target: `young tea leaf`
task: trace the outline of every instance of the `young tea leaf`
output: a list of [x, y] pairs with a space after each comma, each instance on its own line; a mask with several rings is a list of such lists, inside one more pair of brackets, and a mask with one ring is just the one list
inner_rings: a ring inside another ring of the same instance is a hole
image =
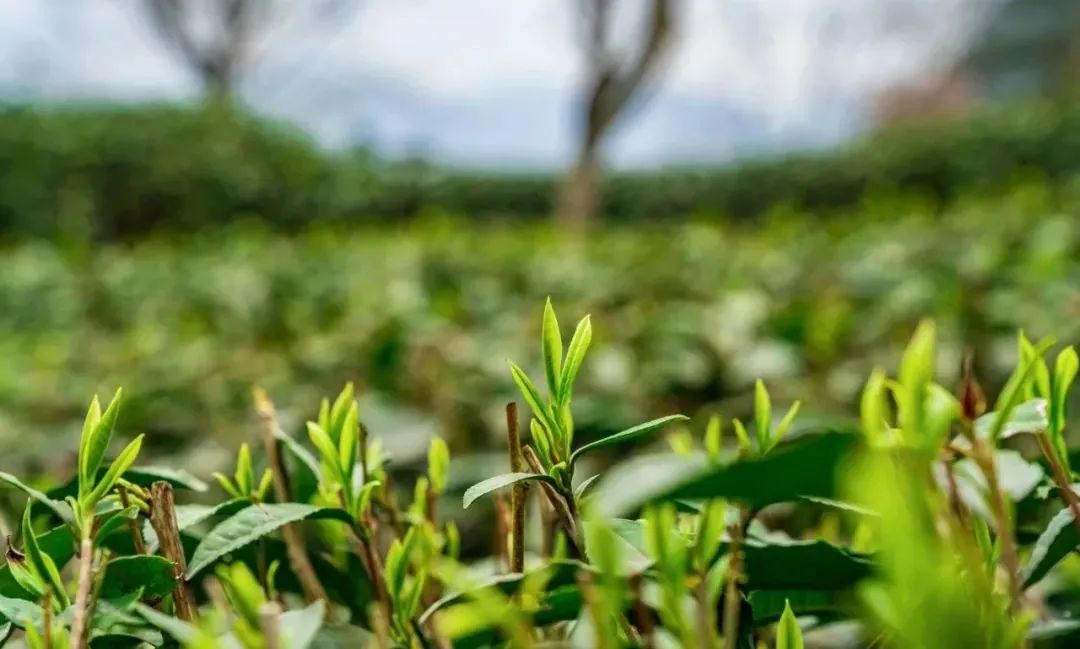
[[786, 602], [784, 611], [777, 626], [776, 636], [776, 649], [804, 649], [804, 643], [801, 630], [790, 606], [790, 602]]
[[563, 346], [558, 322], [549, 296], [545, 305], [543, 318], [542, 333], [542, 351], [549, 394], [553, 403], [561, 404], [560, 377], [561, 379]]
[[562, 404], [569, 404], [572, 397], [573, 386], [591, 341], [592, 335], [591, 318], [587, 315], [578, 323], [570, 343], [559, 381], [558, 402]]
[[569, 469], [572, 473], [575, 462], [583, 455], [601, 448], [630, 442], [654, 432], [672, 423], [679, 421], [686, 421], [690, 418], [680, 414], [663, 417], [641, 424], [583, 446], [571, 454], [569, 461]]
[[347, 511], [338, 508], [324, 507], [295, 503], [278, 503], [250, 507], [242, 510], [216, 526], [203, 538], [193, 554], [185, 578], [189, 580], [220, 558], [251, 543], [268, 534], [272, 533], [284, 525], [306, 519], [330, 519], [348, 522], [352, 520]]
[[477, 499], [487, 494], [523, 481], [543, 481], [558, 487], [556, 480], [550, 476], [543, 474], [518, 472], [520, 473], [507, 473], [495, 476], [482, 481], [472, 486], [465, 491], [463, 498], [463, 508], [467, 509]]

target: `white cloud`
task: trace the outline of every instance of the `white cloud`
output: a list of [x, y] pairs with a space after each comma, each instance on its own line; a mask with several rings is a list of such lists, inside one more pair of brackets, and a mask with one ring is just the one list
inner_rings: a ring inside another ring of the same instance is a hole
[[[262, 111], [296, 120], [332, 140], [361, 135], [395, 148], [416, 140], [451, 158], [504, 158], [518, 152], [550, 163], [564, 160], [570, 147], [569, 116], [580, 73], [574, 0], [359, 0], [355, 10], [320, 19], [284, 2], [280, 20], [256, 40], [256, 60], [248, 76], [247, 95]], [[632, 161], [676, 159], [687, 152], [722, 159], [742, 142], [764, 138], [770, 146], [827, 139], [858, 127], [851, 121], [867, 98], [883, 85], [948, 61], [977, 23], [972, 17], [999, 0], [681, 0], [681, 19], [667, 74], [650, 92], [655, 101], [644, 106], [633, 125], [623, 124], [613, 151]], [[195, 96], [198, 84], [145, 24], [137, 0], [0, 0], [0, 95], [41, 97], [172, 98]], [[741, 115], [733, 124], [763, 130], [763, 134], [706, 124], [711, 109], [719, 122]], [[640, 12], [644, 0], [619, 0], [621, 8]], [[698, 122], [688, 127], [685, 115], [691, 113]]]

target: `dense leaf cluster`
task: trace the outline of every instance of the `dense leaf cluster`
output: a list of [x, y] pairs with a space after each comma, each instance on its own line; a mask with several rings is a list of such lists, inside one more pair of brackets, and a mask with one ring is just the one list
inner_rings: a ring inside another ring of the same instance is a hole
[[[352, 384], [316, 410], [303, 441], [285, 433], [266, 394], [255, 392], [262, 453], [242, 445], [232, 476], [216, 475], [225, 498], [211, 504], [186, 501], [208, 487], [186, 472], [137, 465], [141, 436], [108, 461], [121, 402], [119, 391], [103, 411], [95, 398], [86, 417], [72, 484], [44, 493], [6, 472], [0, 481], [27, 496], [21, 524], [0, 570], [0, 645], [16, 636], [33, 649], [100, 647], [234, 647], [264, 649], [348, 646], [397, 647], [725, 647], [881, 646], [907, 648], [1070, 646], [1080, 635], [1074, 551], [1080, 548], [1080, 506], [1067, 440], [1067, 396], [1080, 367], [1075, 349], [1018, 336], [1014, 369], [995, 401], [988, 401], [969, 365], [956, 391], [937, 381], [937, 334], [933, 323], [923, 321], [906, 347], [894, 376], [876, 369], [864, 386], [858, 427], [797, 426], [798, 402], [780, 416], [764, 383], [756, 383], [752, 422], [663, 417], [586, 444], [576, 443], [573, 410], [576, 381], [593, 339], [591, 318], [581, 319], [567, 346], [550, 300], [544, 309], [540, 350], [544, 381], [536, 381], [512, 361], [509, 368], [528, 413], [523, 422], [514, 403], [507, 406], [508, 472], [469, 487], [463, 506], [493, 498], [494, 555], [482, 560], [462, 556], [460, 531], [436, 506], [454, 470], [445, 442], [435, 437], [408, 499], [390, 487], [392, 459], [363, 422]], [[636, 456], [597, 476], [574, 475], [581, 456], [667, 430], [670, 451]]]

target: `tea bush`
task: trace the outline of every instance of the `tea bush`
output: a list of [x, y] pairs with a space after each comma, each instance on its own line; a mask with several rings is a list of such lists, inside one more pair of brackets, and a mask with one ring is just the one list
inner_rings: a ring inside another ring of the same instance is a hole
[[[0, 110], [0, 237], [44, 236], [61, 239], [132, 240], [158, 230], [180, 232], [254, 218], [278, 229], [292, 231], [317, 223], [396, 223], [428, 213], [463, 213], [474, 219], [537, 220], [552, 214], [560, 176], [552, 173], [468, 173], [414, 161], [387, 163], [361, 151], [324, 151], [298, 130], [219, 107], [197, 109], [174, 106], [71, 106], [26, 105]], [[609, 222], [674, 221], [696, 216], [745, 220], [766, 216], [779, 207], [822, 216], [859, 208], [874, 196], [913, 197], [944, 207], [972, 193], [996, 194], [1022, 180], [1040, 179], [1055, 187], [1070, 187], [1080, 169], [1080, 109], [1073, 105], [1031, 104], [989, 110], [962, 121], [930, 124], [872, 136], [839, 150], [751, 160], [729, 166], [614, 174], [602, 190], [601, 212]]]
[[302, 405], [359, 376], [363, 408], [374, 425], [395, 431], [392, 450], [400, 461], [418, 465], [431, 434], [437, 430], [457, 453], [483, 449], [503, 436], [502, 414], [490, 404], [509, 399], [515, 386], [498, 359], [525, 347], [530, 315], [549, 293], [567, 311], [592, 314], [597, 327], [593, 363], [582, 371], [576, 417], [578, 440], [589, 441], [674, 410], [698, 417], [718, 410], [746, 418], [752, 410], [754, 380], [761, 376], [781, 398], [807, 397], [808, 418], [852, 411], [862, 378], [875, 366], [894, 364], [909, 332], [926, 313], [938, 322], [944, 380], [955, 380], [964, 346], [972, 346], [981, 376], [995, 390], [1008, 376], [1013, 332], [1020, 328], [1073, 340], [1080, 332], [1076, 286], [1080, 276], [1080, 235], [1072, 224], [1076, 203], [1057, 203], [1035, 186], [1001, 201], [972, 200], [940, 216], [879, 206], [849, 219], [820, 223], [794, 213], [754, 230], [703, 222], [665, 228], [606, 228], [580, 242], [538, 224], [477, 228], [459, 221], [433, 221], [399, 229], [315, 230], [293, 238], [246, 227], [86, 250], [36, 242], [0, 247], [0, 437], [7, 467], [63, 472], [87, 395], [121, 385], [129, 387], [122, 430], [149, 433], [145, 454], [218, 470], [252, 424], [248, 392], [254, 383], [291, 398], [281, 422], [292, 433], [303, 428]]
[[[444, 441], [432, 440], [425, 468], [404, 500], [391, 486], [393, 460], [381, 442], [395, 432], [374, 430], [364, 420], [352, 385], [312, 410], [305, 440], [285, 432], [266, 393], [255, 391], [259, 451], [242, 444], [231, 475], [218, 474], [214, 492], [187, 471], [141, 464], [141, 435], [108, 461], [122, 410], [119, 390], [104, 409], [95, 397], [86, 415], [71, 480], [44, 493], [6, 472], [0, 481], [27, 497], [17, 534], [9, 537], [6, 563], [0, 570], [0, 635], [33, 647], [389, 647], [734, 647], [872, 646], [919, 648], [1070, 646], [1080, 635], [1077, 565], [1073, 553], [1080, 545], [1080, 508], [1067, 440], [1069, 392], [1080, 366], [1073, 348], [1017, 337], [1014, 369], [995, 400], [989, 401], [968, 364], [956, 394], [937, 380], [936, 327], [927, 320], [918, 326], [892, 376], [877, 368], [864, 383], [857, 426], [799, 424], [799, 402], [779, 410], [764, 382], [756, 382], [751, 420], [668, 416], [584, 444], [576, 438], [578, 379], [592, 349], [593, 323], [585, 316], [567, 343], [550, 301], [540, 325], [540, 373], [531, 375], [512, 361], [508, 369], [525, 410], [510, 402], [505, 409], [508, 472], [484, 479], [463, 492], [463, 508], [494, 500], [487, 529], [497, 542], [490, 558], [466, 557], [458, 528], [438, 505], [456, 468]], [[668, 432], [669, 452], [640, 454], [594, 476], [583, 473], [583, 456], [657, 435]]]

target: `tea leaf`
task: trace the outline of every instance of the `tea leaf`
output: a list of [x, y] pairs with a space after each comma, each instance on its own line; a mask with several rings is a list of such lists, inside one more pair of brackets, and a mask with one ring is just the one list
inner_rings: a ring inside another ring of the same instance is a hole
[[771, 424], [772, 420], [771, 402], [770, 397], [762, 380], [758, 379], [755, 383], [755, 433], [757, 438], [759, 450], [763, 453], [766, 452], [770, 445]]
[[791, 603], [786, 602], [784, 611], [777, 626], [776, 649], [804, 649], [804, 644], [801, 630], [789, 604]]
[[557, 441], [562, 442], [561, 428], [555, 419], [554, 414], [547, 404], [546, 404], [529, 378], [515, 363], [509, 361], [512, 376], [520, 391], [538, 421]]
[[718, 466], [711, 465], [703, 458], [684, 458], [676, 456], [631, 460], [613, 469], [600, 484], [594, 496], [601, 513], [611, 517], [622, 516], [652, 502], [683, 499], [687, 500], [721, 498], [738, 501], [756, 508], [807, 497], [835, 498], [837, 476], [842, 463], [858, 445], [859, 438], [853, 434], [838, 432], [827, 432], [815, 435], [806, 435], [780, 445], [767, 456], [742, 459]]
[[0, 594], [0, 614], [18, 628], [25, 629], [28, 624], [34, 626], [41, 626], [44, 612], [40, 606], [33, 602], [21, 599], [10, 598]]
[[544, 474], [517, 472], [519, 473], [507, 473], [495, 476], [482, 481], [468, 488], [465, 492], [463, 498], [463, 508], [467, 509], [476, 500], [482, 496], [502, 488], [524, 481], [542, 481], [558, 487], [556, 480], [548, 475]]
[[[1038, 433], [1046, 429], [1049, 423], [1046, 399], [1037, 398], [1023, 403], [1015, 407], [1001, 425], [999, 433], [999, 438], [1005, 438], [1024, 433]], [[980, 437], [990, 439], [1000, 413], [996, 411], [981, 415], [974, 423], [975, 431]]]
[[124, 472], [134, 463], [139, 453], [144, 435], [139, 435], [125, 447], [113, 462], [106, 473], [96, 485], [83, 504], [90, 505], [98, 502], [108, 494]]
[[89, 436], [81, 441], [83, 445], [79, 459], [80, 473], [80, 493], [85, 493], [91, 491], [94, 485], [92, 480], [101, 466], [109, 446], [118, 416], [122, 394], [122, 389], [118, 389], [98, 422], [93, 426]]
[[573, 386], [591, 341], [592, 335], [591, 318], [587, 315], [578, 323], [568, 348], [559, 383], [558, 402], [564, 404], [570, 404]]
[[158, 598], [166, 596], [176, 584], [174, 573], [176, 567], [174, 563], [163, 557], [154, 555], [134, 555], [117, 557], [108, 562], [101, 585], [101, 596], [107, 598], [120, 597], [141, 589], [145, 598]]
[[322, 626], [325, 615], [325, 604], [322, 600], [318, 600], [302, 609], [287, 611], [281, 614], [278, 619], [279, 628], [287, 647], [291, 649], [307, 649], [312, 646]]
[[250, 507], [240, 511], [213, 528], [200, 543], [192, 556], [185, 578], [189, 580], [205, 568], [224, 556], [249, 544], [287, 524], [307, 519], [330, 519], [348, 522], [352, 520], [347, 511], [338, 508], [322, 507], [297, 503], [277, 503]]
[[21, 528], [23, 548], [24, 552], [37, 575], [47, 580], [53, 592], [63, 607], [67, 607], [69, 603], [64, 582], [53, 559], [42, 551], [39, 545], [31, 523], [31, 509], [29, 503], [24, 510]]
[[585, 454], [601, 448], [630, 442], [654, 432], [669, 424], [679, 421], [686, 421], [690, 419], [683, 415], [669, 415], [633, 427], [585, 445], [573, 452], [570, 456], [568, 464], [571, 472], [576, 461]]
[[542, 329], [542, 353], [550, 398], [556, 403], [562, 403], [560, 383], [562, 368], [562, 361], [563, 347], [557, 319], [549, 296], [546, 302], [544, 310]]
[[55, 500], [43, 493], [27, 485], [13, 475], [4, 472], [0, 472], [0, 481], [4, 482], [22, 491], [32, 499], [48, 507], [57, 517], [66, 522], [72, 522], [74, 519], [73, 513], [69, 505], [63, 501]]
[[1057, 513], [1040, 535], [1022, 572], [1024, 586], [1029, 587], [1041, 580], [1055, 565], [1075, 550], [1080, 544], [1080, 537], [1077, 532], [1070, 509], [1066, 507]]

